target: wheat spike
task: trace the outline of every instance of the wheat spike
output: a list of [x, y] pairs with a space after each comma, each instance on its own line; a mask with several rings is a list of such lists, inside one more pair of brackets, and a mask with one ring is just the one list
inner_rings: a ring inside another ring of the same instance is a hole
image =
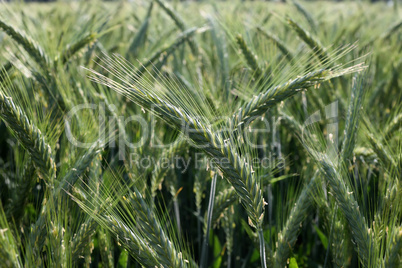
[[71, 58], [83, 48], [86, 46], [91, 46], [96, 40], [96, 34], [94, 33], [89, 33], [81, 38], [77, 41], [73, 43], [68, 45], [66, 49], [62, 52], [60, 57], [63, 64], [67, 63], [69, 60]]
[[288, 18], [288, 23], [297, 34], [314, 52], [317, 57], [318, 57], [322, 64], [326, 64], [329, 60], [330, 58], [328, 54], [323, 46], [319, 40], [315, 38], [306, 30], [302, 28], [299, 24], [292, 20], [292, 19]]
[[46, 69], [48, 66], [49, 60], [43, 49], [35, 42], [29, 37], [25, 34], [16, 29], [10, 25], [1, 20], [0, 21], [0, 28], [4, 30], [7, 34], [23, 47], [36, 62], [41, 67]]
[[236, 41], [247, 63], [253, 72], [255, 79], [257, 80], [261, 79], [261, 77], [263, 73], [257, 61], [257, 57], [251, 50], [247, 45], [245, 41], [242, 36], [240, 34], [236, 36]]
[[1, 117], [14, 134], [19, 141], [29, 153], [35, 166], [39, 172], [39, 176], [47, 182], [51, 186], [56, 173], [56, 167], [51, 147], [47, 143], [40, 130], [33, 124], [30, 121], [21, 108], [14, 104], [12, 98], [6, 96], [0, 91], [0, 113]]
[[214, 133], [209, 127], [204, 125], [197, 119], [191, 116], [183, 110], [168, 103], [150, 92], [146, 92], [138, 88], [127, 91], [124, 86], [94, 71], [92, 79], [96, 82], [103, 84], [119, 92], [124, 94], [133, 101], [145, 108], [150, 109], [158, 116], [177, 129], [181, 131], [184, 123], [187, 131], [188, 138], [194, 142], [197, 146], [200, 146], [207, 156], [213, 159], [220, 159], [217, 164], [218, 167], [222, 172], [224, 176], [234, 187], [238, 195], [242, 200], [245, 208], [250, 218], [251, 222], [254, 226], [260, 226], [264, 208], [264, 203], [260, 189], [253, 174], [249, 165], [238, 155], [226, 145], [219, 133]]
[[274, 264], [273, 267], [277, 268], [282, 267], [286, 264], [286, 260], [289, 258], [289, 254], [296, 241], [298, 236], [298, 232], [303, 221], [309, 212], [311, 208], [312, 204], [312, 194], [311, 190], [315, 187], [316, 177], [314, 177], [310, 180], [309, 184], [304, 187], [291, 211], [287, 221], [285, 225], [281, 231], [278, 235], [278, 246], [273, 256], [273, 260]]

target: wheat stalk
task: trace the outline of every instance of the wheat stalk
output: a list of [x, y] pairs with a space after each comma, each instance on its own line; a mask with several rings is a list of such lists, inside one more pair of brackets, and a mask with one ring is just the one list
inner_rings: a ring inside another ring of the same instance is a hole
[[[233, 187], [231, 187], [219, 192], [219, 194], [215, 196], [214, 207], [213, 213], [212, 215], [211, 224], [216, 225], [218, 220], [224, 216], [224, 212], [228, 209], [228, 207], [234, 203], [238, 200], [238, 198], [235, 191]], [[207, 214], [205, 214], [204, 217], [204, 233], [205, 233], [207, 225]]]

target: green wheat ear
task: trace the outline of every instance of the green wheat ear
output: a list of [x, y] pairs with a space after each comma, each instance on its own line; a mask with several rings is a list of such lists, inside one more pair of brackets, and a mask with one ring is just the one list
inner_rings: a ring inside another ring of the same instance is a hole
[[156, 194], [159, 187], [160, 188], [164, 178], [168, 170], [167, 168], [163, 168], [162, 165], [163, 161], [166, 161], [166, 159], [171, 159], [179, 153], [189, 147], [185, 138], [180, 136], [170, 147], [168, 150], [163, 151], [159, 161], [156, 163], [155, 168], [152, 175], [151, 182], [151, 193], [154, 198]]
[[386, 167], [393, 167], [393, 168], [397, 167], [397, 163], [396, 162], [386, 148], [379, 139], [376, 138], [373, 133], [367, 133], [366, 136], [369, 142], [372, 147], [372, 149], [383, 163]]
[[257, 61], [257, 57], [251, 50], [247, 45], [245, 41], [242, 36], [240, 34], [236, 36], [236, 41], [247, 63], [251, 69], [254, 73], [254, 76], [256, 80], [257, 80], [261, 79], [262, 71]]
[[274, 264], [273, 267], [277, 268], [282, 267], [288, 258], [291, 251], [297, 239], [299, 231], [303, 221], [309, 213], [313, 203], [312, 200], [312, 191], [316, 186], [317, 180], [315, 175], [306, 186], [305, 185], [291, 211], [287, 221], [284, 227], [278, 234], [277, 248], [273, 256], [273, 260]]
[[[92, 79], [96, 82], [107, 86], [126, 96], [134, 102], [158, 116], [177, 130], [182, 132], [183, 122], [189, 130], [188, 137], [196, 146], [200, 146], [205, 153], [209, 158], [218, 160], [217, 167], [221, 170], [222, 174], [233, 186], [237, 194], [241, 199], [244, 207], [248, 215], [250, 225], [256, 228], [259, 232], [261, 239], [262, 249], [265, 245], [262, 235], [262, 226], [265, 204], [259, 184], [258, 179], [254, 174], [251, 165], [247, 163], [247, 159], [241, 156], [236, 150], [236, 146], [230, 146], [234, 141], [230, 137], [226, 140], [217, 132], [216, 132], [203, 120], [198, 119], [197, 115], [193, 109], [198, 107], [191, 106], [183, 108], [174, 105], [168, 102], [176, 97], [180, 100], [183, 96], [160, 96], [156, 95], [152, 87], [146, 84], [144, 80], [140, 80], [131, 74], [136, 70], [130, 70], [131, 79], [137, 83], [135, 90], [132, 90], [132, 85], [125, 78], [119, 83], [94, 71]], [[121, 77], [121, 71], [126, 72], [128, 71], [120, 68], [126, 65], [121, 65], [120, 58], [105, 58], [106, 67], [110, 71], [117, 77]], [[190, 99], [193, 96], [186, 96]], [[265, 257], [261, 259], [265, 262]], [[265, 254], [265, 250], [261, 251]]]
[[134, 76], [139, 77], [146, 73], [149, 66], [154, 65], [158, 66], [160, 68], [165, 63], [167, 58], [173, 53], [181, 46], [193, 36], [198, 32], [201, 32], [205, 30], [203, 29], [195, 28], [191, 28], [179, 34], [175, 41], [171, 44], [157, 51], [151, 56], [147, 59], [146, 58]]
[[[263, 208], [264, 204], [259, 187], [249, 165], [237, 153], [226, 146], [222, 136], [215, 133], [206, 123], [199, 120], [195, 117], [197, 115], [192, 115], [181, 108], [173, 105], [150, 92], [144, 91], [147, 90], [153, 90], [147, 88], [144, 83], [144, 90], [138, 89], [138, 91], [132, 91], [131, 86], [127, 87], [125, 80], [120, 84], [94, 71], [93, 80], [99, 83], [104, 84], [128, 97], [133, 101], [145, 108], [150, 110], [159, 116], [169, 124], [181, 132], [183, 122], [191, 130], [189, 138], [198, 146], [202, 146], [207, 156], [225, 160], [222, 161], [229, 161], [229, 166], [218, 165], [225, 176], [234, 187], [239, 196], [243, 201], [246, 209], [254, 226], [259, 226], [263, 212]], [[109, 58], [107, 58], [106, 66], [114, 66], [113, 69], [119, 68], [119, 62]], [[133, 80], [136, 80], [140, 87], [143, 83], [133, 76]], [[121, 77], [117, 72], [117, 77]]]
[[56, 174], [56, 165], [51, 147], [47, 143], [41, 131], [33, 124], [30, 121], [21, 108], [16, 105], [10, 97], [7, 97], [0, 91], [0, 116], [11, 130], [24, 147], [29, 153], [35, 166], [39, 172], [39, 176], [47, 182], [51, 187]]
[[342, 145], [341, 154], [341, 160], [346, 163], [352, 156], [354, 149], [355, 149], [356, 139], [360, 118], [359, 114], [361, 110], [362, 100], [363, 102], [364, 86], [364, 78], [355, 76], [353, 79], [351, 98], [348, 110], [345, 126], [344, 137]]
[[36, 181], [35, 171], [36, 171], [34, 166], [32, 162], [32, 158], [27, 155], [27, 160], [23, 162], [25, 166], [22, 171], [20, 176], [19, 185], [18, 183], [19, 189], [15, 191], [14, 195], [11, 201], [7, 204], [5, 208], [8, 218], [9, 219], [13, 219], [17, 225], [19, 224], [21, 219], [24, 215], [24, 211], [28, 203], [29, 197], [33, 189], [34, 185]]
[[315, 34], [317, 31], [318, 25], [317, 23], [310, 12], [302, 5], [298, 1], [294, 0], [292, 2], [292, 3], [296, 8], [305, 18], [309, 24], [311, 29]]
[[21, 242], [18, 237], [16, 239], [14, 236], [14, 226], [9, 224], [3, 206], [0, 201], [0, 258], [4, 267], [23, 267], [23, 261], [20, 254], [19, 246]]
[[64, 51], [62, 52], [60, 57], [61, 59], [62, 64], [64, 64], [68, 62], [70, 58], [71, 58], [82, 49], [87, 46], [89, 46], [93, 44], [96, 40], [96, 34], [94, 33], [89, 33], [81, 38], [77, 41], [73, 43], [68, 45]]
[[374, 265], [379, 261], [371, 252], [377, 252], [373, 234], [371, 234], [365, 218], [355, 198], [347, 177], [343, 176], [344, 172], [341, 165], [334, 163], [326, 154], [320, 153], [314, 150], [309, 141], [307, 141], [305, 147], [319, 165], [331, 188], [337, 203], [344, 215], [351, 231], [355, 250], [358, 254], [360, 260], [365, 267], [369, 267], [374, 264]]
[[[154, 0], [172, 19], [180, 30], [184, 32], [188, 30], [188, 28], [185, 24], [184, 20], [180, 17], [178, 13], [171, 8], [169, 4], [165, 3], [165, 1], [161, 0]], [[197, 56], [199, 52], [199, 49], [196, 41], [192, 38], [191, 37], [187, 39], [193, 55]]]
[[384, 137], [388, 139], [392, 137], [395, 133], [396, 131], [402, 127], [402, 113], [396, 115], [392, 120], [386, 127], [384, 131]]
[[[127, 247], [131, 254], [143, 265], [150, 266], [148, 265], [156, 266], [163, 265], [163, 267], [196, 267], [195, 261], [188, 259], [187, 253], [180, 251], [177, 241], [171, 239], [170, 235], [162, 226], [156, 212], [151, 207], [143, 195], [139, 192], [135, 186], [128, 187], [111, 176], [104, 179], [113, 179], [112, 188], [104, 184], [101, 186], [100, 194], [96, 194], [92, 188], [86, 194], [94, 196], [94, 202], [88, 204], [71, 195], [74, 201], [95, 220], [104, 228], [117, 235], [120, 243]], [[130, 211], [130, 214], [125, 215], [123, 211]]]
[[288, 46], [275, 35], [265, 30], [259, 26], [258, 25], [257, 30], [258, 32], [266, 38], [272, 40], [274, 43], [283, 54], [290, 63], [292, 63], [294, 59], [294, 57], [293, 53]]
[[326, 50], [323, 46], [319, 40], [314, 37], [306, 30], [302, 27], [296, 22], [290, 18], [287, 19], [288, 23], [291, 27], [302, 40], [314, 51], [314, 53], [324, 65], [325, 64], [329, 61], [330, 58]]
[[134, 37], [131, 43], [127, 52], [127, 56], [131, 55], [133, 58], [137, 58], [138, 50], [145, 44], [148, 30], [151, 16], [151, 14], [153, 7], [153, 2], [151, 2], [148, 9], [146, 16], [137, 33]]
[[37, 64], [43, 68], [47, 68], [48, 66], [49, 60], [43, 49], [34, 41], [29, 37], [12, 26], [1, 20], [0, 21], [0, 28], [4, 30], [10, 37], [24, 48], [28, 53], [36, 62]]

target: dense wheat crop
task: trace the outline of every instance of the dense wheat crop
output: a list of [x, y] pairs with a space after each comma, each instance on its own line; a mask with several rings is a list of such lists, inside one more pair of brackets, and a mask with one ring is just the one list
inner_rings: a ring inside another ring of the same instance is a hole
[[183, 2], [154, 1], [104, 2], [99, 1], [43, 4], [3, 3], [0, 7], [0, 267], [324, 267], [402, 267], [402, 131], [402, 11], [397, 2], [391, 4], [308, 2]]

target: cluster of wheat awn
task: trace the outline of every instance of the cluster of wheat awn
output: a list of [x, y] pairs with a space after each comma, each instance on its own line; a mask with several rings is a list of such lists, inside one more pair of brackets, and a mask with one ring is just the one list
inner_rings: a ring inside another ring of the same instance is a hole
[[144, 1], [131, 2], [82, 2], [42, 4], [2, 3], [0, 9], [0, 267], [361, 267], [402, 267], [402, 262], [402, 133], [402, 13], [396, 0], [393, 5], [357, 3], [188, 2]]

